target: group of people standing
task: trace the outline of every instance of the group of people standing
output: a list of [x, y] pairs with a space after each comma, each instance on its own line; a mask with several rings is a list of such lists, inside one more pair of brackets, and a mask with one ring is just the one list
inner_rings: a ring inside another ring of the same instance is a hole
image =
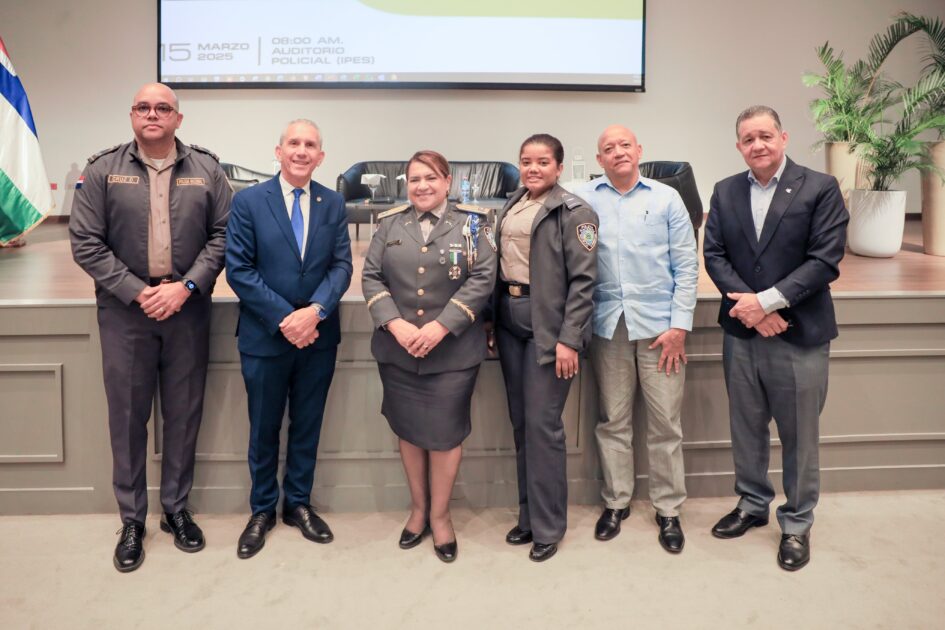
[[[597, 159], [605, 174], [568, 193], [558, 183], [565, 159], [561, 142], [546, 133], [529, 136], [519, 148], [520, 188], [494, 218], [480, 207], [450, 202], [451, 173], [447, 158], [431, 150], [418, 151], [406, 164], [408, 203], [382, 213], [363, 265], [362, 290], [375, 326], [371, 344], [384, 388], [382, 410], [397, 438], [412, 505], [398, 545], [410, 550], [430, 534], [437, 558], [451, 563], [459, 553], [448, 505], [471, 425], [470, 405], [480, 363], [497, 350], [505, 382], [516, 455], [520, 515], [505, 539], [511, 545], [531, 544], [529, 558], [540, 563], [554, 556], [567, 528], [566, 448], [562, 412], [582, 355], [588, 353], [599, 386], [601, 417], [596, 432], [602, 470], [603, 511], [595, 526], [595, 538], [611, 540], [629, 515], [634, 485], [632, 414], [638, 390], [646, 409], [650, 496], [663, 549], [678, 554], [686, 542], [679, 518], [685, 495], [681, 414], [686, 365], [685, 338], [692, 328], [698, 273], [696, 235], [682, 200], [674, 189], [640, 175], [642, 148], [631, 129], [611, 125], [599, 137]], [[204, 536], [187, 507], [208, 361], [210, 292], [225, 262], [228, 283], [240, 299], [238, 342], [249, 410], [250, 519], [238, 541], [237, 555], [248, 559], [262, 549], [279, 507], [279, 435], [288, 402], [288, 434], [281, 518], [313, 542], [330, 543], [334, 534], [310, 504], [319, 434], [341, 333], [337, 306], [353, 275], [344, 199], [310, 178], [325, 157], [318, 125], [302, 118], [288, 124], [275, 150], [281, 173], [232, 197], [214, 154], [175, 139], [182, 119], [176, 95], [163, 84], [147, 84], [135, 96], [130, 116], [136, 140], [90, 157], [69, 223], [75, 261], [95, 279], [114, 466], [113, 481], [123, 524], [113, 560], [118, 571], [133, 571], [143, 562], [147, 494], [144, 476], [148, 420], [156, 386], [160, 384], [164, 432], [161, 489], [162, 529], [172, 534], [177, 547], [190, 553], [204, 548]], [[809, 532], [819, 491], [818, 418], [825, 401], [829, 342], [837, 333], [829, 290], [843, 255], [847, 214], [835, 179], [794, 164], [784, 153], [788, 138], [774, 109], [753, 106], [738, 116], [735, 139], [750, 170], [717, 183], [706, 228], [704, 251], [707, 271], [722, 293], [723, 363], [729, 396], [738, 506], [711, 530], [719, 538], [734, 538], [766, 523], [774, 491], [767, 476], [770, 419], [775, 418], [783, 447], [785, 503], [776, 511], [783, 534], [777, 562], [788, 571], [804, 567], [810, 558]]]

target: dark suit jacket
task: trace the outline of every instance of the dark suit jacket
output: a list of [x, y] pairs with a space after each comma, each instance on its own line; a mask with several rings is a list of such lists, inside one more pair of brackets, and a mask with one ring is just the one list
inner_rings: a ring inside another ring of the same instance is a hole
[[[592, 334], [593, 292], [597, 274], [597, 240], [599, 221], [597, 214], [586, 202], [556, 184], [535, 217], [532, 227], [529, 265], [531, 320], [539, 365], [554, 363], [556, 346], [559, 342], [582, 353], [588, 348]], [[522, 186], [509, 200], [497, 216], [496, 229], [496, 241], [499, 257], [502, 249], [502, 222], [507, 213], [528, 191]], [[589, 245], [581, 244], [581, 226], [587, 234], [588, 225], [592, 227], [594, 242]], [[497, 284], [496, 300], [505, 288], [501, 280]]]
[[843, 256], [849, 217], [836, 178], [796, 165], [789, 158], [767, 213], [760, 240], [756, 238], [750, 205], [750, 187], [747, 171], [718, 182], [714, 190], [704, 238], [705, 268], [722, 295], [719, 322], [725, 331], [737, 337], [749, 338], [758, 333], [727, 314], [735, 303], [726, 297], [727, 292], [760, 292], [774, 286], [785, 296], [790, 306], [779, 311], [790, 327], [780, 335], [785, 341], [803, 346], [814, 346], [837, 337], [837, 326], [828, 284], [839, 276], [839, 263]]
[[277, 175], [268, 181], [241, 191], [234, 196], [227, 231], [225, 255], [227, 281], [240, 300], [240, 317], [238, 327], [238, 345], [240, 352], [257, 356], [275, 356], [296, 348], [280, 333], [279, 324], [291, 312], [312, 303], [319, 303], [329, 315], [318, 324], [319, 335], [313, 349], [335, 347], [340, 341], [339, 301], [350, 284], [352, 265], [350, 242], [344, 201], [339, 194], [314, 181], [310, 184], [311, 206], [305, 258], [303, 262], [293, 232]]

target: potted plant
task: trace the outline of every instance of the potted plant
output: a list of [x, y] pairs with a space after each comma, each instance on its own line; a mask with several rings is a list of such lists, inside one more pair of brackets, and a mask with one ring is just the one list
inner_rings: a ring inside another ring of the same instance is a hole
[[856, 144], [856, 155], [871, 169], [868, 189], [857, 189], [852, 192], [849, 206], [851, 216], [848, 232], [848, 243], [851, 251], [859, 255], [879, 257], [892, 257], [901, 247], [905, 219], [906, 193], [900, 190], [890, 190], [891, 186], [906, 172], [914, 168], [924, 171], [935, 171], [925, 144], [917, 137], [926, 132], [945, 132], [945, 111], [938, 105], [945, 96], [945, 74], [935, 72], [922, 77], [913, 88], [896, 90], [891, 112], [899, 115], [896, 123], [882, 122], [869, 128], [864, 139]]

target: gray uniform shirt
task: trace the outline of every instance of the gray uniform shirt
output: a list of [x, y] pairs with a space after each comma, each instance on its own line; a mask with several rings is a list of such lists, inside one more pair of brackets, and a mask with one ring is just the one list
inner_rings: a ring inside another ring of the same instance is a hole
[[[486, 216], [449, 205], [426, 239], [422, 236], [414, 209], [409, 207], [381, 219], [366, 256], [362, 279], [363, 294], [376, 327], [372, 340], [372, 353], [378, 362], [395, 364], [405, 370], [423, 374], [465, 369], [479, 364], [486, 356], [486, 340], [480, 313], [491, 297], [496, 277], [496, 255], [483, 228], [487, 225]], [[410, 356], [382, 326], [399, 317], [419, 327], [435, 319], [451, 332], [423, 360]], [[471, 216], [477, 216], [480, 224], [475, 261], [470, 264], [470, 250], [462, 229]]]

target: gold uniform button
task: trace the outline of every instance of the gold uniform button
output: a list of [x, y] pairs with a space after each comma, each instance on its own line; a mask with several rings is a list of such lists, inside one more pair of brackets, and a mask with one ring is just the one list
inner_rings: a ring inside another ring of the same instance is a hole
[[424, 314], [424, 310], [422, 309], [418, 309], [417, 311], [417, 315], [422, 317]]
[[419, 267], [418, 269], [418, 273], [422, 274], [425, 273], [425, 268], [423, 267]]
[[427, 253], [428, 249], [427, 245], [420, 248], [421, 253]]
[[423, 296], [425, 292], [423, 288], [417, 290], [417, 295], [419, 296]]

